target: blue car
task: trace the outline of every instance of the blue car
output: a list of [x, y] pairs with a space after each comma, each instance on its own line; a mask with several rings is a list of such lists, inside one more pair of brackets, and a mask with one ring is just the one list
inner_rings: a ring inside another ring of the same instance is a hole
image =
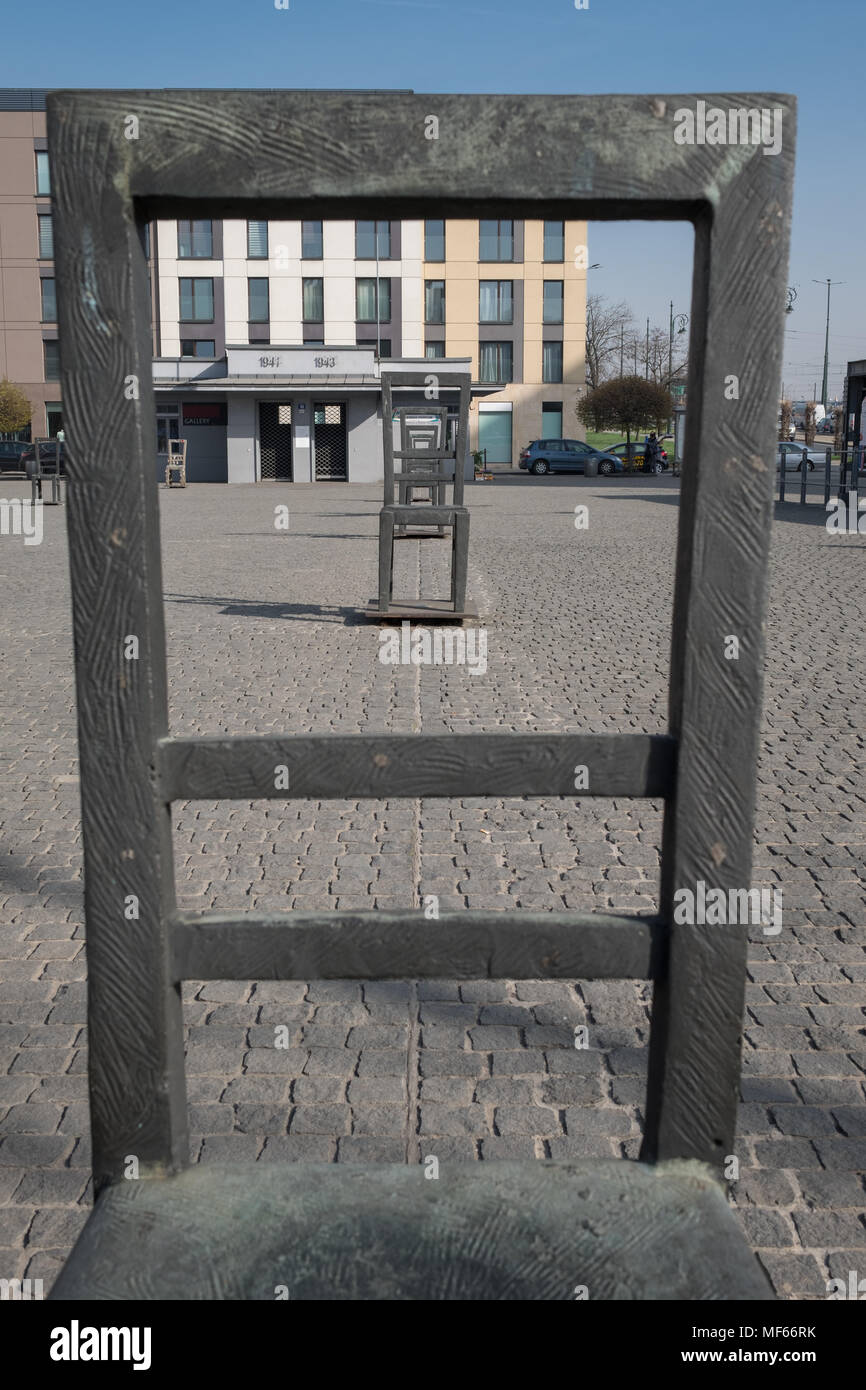
[[599, 474], [607, 475], [624, 471], [623, 461], [613, 454], [598, 450], [581, 441], [568, 439], [545, 439], [533, 441], [520, 455], [519, 468], [539, 476], [555, 472], [584, 472], [587, 458], [597, 459]]

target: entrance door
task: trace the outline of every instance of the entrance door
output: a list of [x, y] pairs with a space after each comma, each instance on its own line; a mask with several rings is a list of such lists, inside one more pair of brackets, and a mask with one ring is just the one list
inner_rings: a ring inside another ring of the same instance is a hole
[[345, 404], [341, 403], [314, 404], [314, 431], [315, 481], [347, 481], [347, 445]]
[[291, 404], [267, 401], [259, 403], [260, 477], [260, 481], [275, 480], [293, 480], [292, 453]]
[[170, 441], [176, 441], [179, 437], [179, 423], [177, 411], [170, 412], [166, 411], [157, 413], [157, 479], [164, 479], [168, 455], [168, 445]]
[[480, 410], [478, 421], [478, 450], [486, 450], [486, 464], [512, 464], [512, 411], [488, 411]]

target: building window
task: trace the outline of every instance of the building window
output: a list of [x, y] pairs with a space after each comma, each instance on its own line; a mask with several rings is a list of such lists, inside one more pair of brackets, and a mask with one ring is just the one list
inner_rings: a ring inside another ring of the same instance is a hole
[[444, 341], [436, 341], [428, 340], [425, 345], [425, 357], [428, 359], [440, 359], [445, 357], [445, 345]]
[[543, 342], [542, 379], [544, 383], [558, 383], [563, 381], [563, 346], [561, 342]]
[[50, 180], [49, 159], [47, 151], [36, 151], [36, 190], [37, 196], [50, 196], [51, 192]]
[[494, 342], [480, 342], [480, 369], [479, 378], [482, 383], [507, 383], [513, 381], [513, 344], [509, 342]]
[[445, 261], [445, 219], [427, 219], [425, 223], [425, 260], [433, 262]]
[[301, 252], [302, 258], [319, 260], [323, 258], [323, 226], [322, 221], [302, 221], [302, 248]]
[[544, 221], [543, 228], [543, 258], [545, 262], [564, 262], [564, 221]]
[[213, 254], [213, 236], [211, 220], [178, 220], [178, 258], [198, 258], [211, 259]]
[[445, 280], [427, 280], [425, 284], [425, 323], [430, 324], [445, 324]]
[[513, 261], [514, 255], [513, 220], [480, 220], [479, 257], [480, 261]]
[[268, 220], [247, 220], [247, 259], [268, 259]]
[[196, 339], [194, 340], [181, 340], [181, 356], [185, 358], [198, 358], [213, 359], [215, 355], [215, 340], [208, 340]]
[[38, 214], [38, 221], [39, 258], [52, 260], [54, 255], [52, 214]]
[[43, 277], [40, 282], [41, 288], [42, 322], [56, 323], [57, 319], [56, 305], [55, 278]]
[[59, 344], [57, 340], [43, 340], [44, 362], [44, 378], [46, 382], [60, 381], [60, 369]]
[[264, 277], [248, 278], [248, 318], [250, 322], [256, 323], [267, 322], [269, 318], [269, 280]]
[[390, 338], [379, 338], [378, 354], [380, 358], [391, 358], [392, 343]]
[[214, 318], [214, 282], [212, 278], [204, 277], [200, 278], [180, 278], [180, 320], [186, 322], [212, 322]]
[[561, 324], [563, 320], [563, 281], [546, 281], [544, 282], [543, 297], [543, 323]]
[[359, 278], [356, 282], [356, 322], [390, 322], [391, 314], [391, 278], [386, 278], [378, 280], [378, 313], [377, 306], [376, 279], [372, 278]]
[[479, 321], [483, 323], [513, 323], [513, 282], [509, 280], [499, 281], [483, 281], [479, 285]]
[[391, 233], [389, 221], [356, 221], [355, 250], [356, 260], [389, 259], [391, 255]]
[[54, 439], [63, 427], [62, 405], [58, 403], [46, 403], [46, 409], [48, 432], [48, 437]]
[[563, 409], [561, 403], [542, 403], [542, 415], [541, 438], [546, 439], [558, 439], [562, 437], [563, 427]]
[[303, 322], [324, 322], [323, 292], [323, 278], [319, 277], [303, 278]]

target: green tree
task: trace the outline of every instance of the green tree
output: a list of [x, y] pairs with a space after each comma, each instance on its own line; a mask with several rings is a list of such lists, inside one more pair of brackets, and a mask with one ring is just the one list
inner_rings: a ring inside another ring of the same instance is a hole
[[32, 416], [32, 404], [22, 389], [4, 378], [0, 383], [0, 432], [5, 433], [16, 432], [24, 428], [30, 423]]
[[577, 403], [576, 412], [582, 423], [597, 431], [615, 430], [625, 434], [630, 444], [632, 434], [649, 425], [659, 429], [661, 423], [673, 413], [673, 401], [669, 391], [663, 386], [639, 376], [628, 376], [608, 381], [586, 394]]

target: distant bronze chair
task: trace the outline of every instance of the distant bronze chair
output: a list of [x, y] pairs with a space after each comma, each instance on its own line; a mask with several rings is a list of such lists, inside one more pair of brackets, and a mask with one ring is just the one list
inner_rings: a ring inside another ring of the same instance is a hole
[[[681, 115], [713, 97], [436, 96], [440, 140], [420, 139], [431, 98], [412, 94], [86, 91], [48, 94], [64, 400], [70, 444], [68, 506], [83, 824], [94, 1209], [51, 1295], [56, 1299], [273, 1299], [280, 1288], [294, 1299], [574, 1299], [763, 1299], [773, 1295], [729, 1208], [722, 1177], [734, 1154], [748, 928], [680, 924], [674, 910], [680, 890], [746, 890], [750, 881], [773, 474], [772, 453], [792, 196], [794, 101], [777, 95], [714, 98], [744, 109], [771, 106], [785, 117], [781, 152], [680, 142]], [[143, 222], [162, 214], [351, 217], [362, 204], [366, 215], [509, 215], [565, 219], [678, 217], [694, 223], [695, 259], [686, 458], [678, 533], [667, 733], [173, 737], [169, 734], [149, 308]], [[436, 1181], [419, 1165], [189, 1165], [181, 981], [269, 979], [634, 979], [654, 982], [643, 1144], [640, 1160], [441, 1162]], [[468, 910], [427, 921], [422, 912], [180, 913], [175, 902], [171, 803], [183, 799], [477, 797], [646, 797], [665, 801], [658, 915]], [[138, 660], [124, 659], [129, 633], [139, 636]], [[140, 401], [123, 388], [130, 372], [140, 380]], [[738, 635], [739, 660], [728, 660], [730, 633]], [[136, 139], [125, 138], [131, 113], [138, 113]]]
[[186, 471], [187, 441], [182, 439], [168, 441], [168, 449], [165, 476], [165, 484], [170, 487], [175, 486], [186, 487]]

